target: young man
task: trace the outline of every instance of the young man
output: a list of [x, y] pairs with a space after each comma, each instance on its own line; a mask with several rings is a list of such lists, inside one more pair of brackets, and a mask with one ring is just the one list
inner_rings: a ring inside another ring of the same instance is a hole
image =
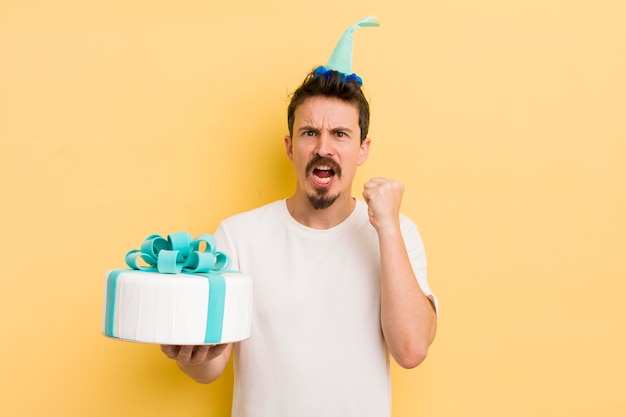
[[416, 226], [400, 212], [403, 184], [392, 180], [376, 177], [363, 185], [363, 202], [352, 197], [352, 186], [357, 167], [365, 162], [369, 153], [369, 106], [360, 87], [360, 79], [320, 67], [308, 75], [301, 87], [294, 94], [288, 109], [289, 135], [284, 138], [287, 155], [293, 164], [297, 180], [295, 192], [290, 197], [224, 220], [215, 234], [220, 250], [231, 256], [234, 267], [254, 277], [254, 306], [251, 338], [233, 345], [203, 346], [163, 346], [161, 350], [186, 373], [199, 382], [208, 383], [220, 377], [234, 349], [235, 384], [232, 415], [236, 417], [301, 417], [306, 416], [381, 417], [390, 415], [390, 354], [401, 367], [413, 368], [422, 362], [436, 333], [436, 299], [428, 287], [423, 245]]

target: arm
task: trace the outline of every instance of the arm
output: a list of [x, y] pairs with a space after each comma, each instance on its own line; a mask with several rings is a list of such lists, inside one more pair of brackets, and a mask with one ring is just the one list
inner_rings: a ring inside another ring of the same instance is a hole
[[161, 349], [168, 358], [175, 360], [179, 368], [186, 374], [197, 382], [207, 384], [212, 382], [221, 376], [229, 360], [232, 349], [232, 344], [222, 344], [220, 345], [196, 345], [198, 346], [188, 345], [181, 346], [175, 345], [161, 345]]
[[436, 314], [433, 304], [420, 288], [412, 268], [400, 228], [399, 211], [404, 186], [398, 182], [380, 178], [375, 178], [365, 184], [363, 196], [368, 205], [368, 211], [371, 223], [377, 232], [379, 239], [381, 263], [381, 323], [384, 337], [391, 354], [399, 365], [405, 368], [412, 368], [418, 365], [425, 359], [428, 349], [434, 338], [436, 330]]

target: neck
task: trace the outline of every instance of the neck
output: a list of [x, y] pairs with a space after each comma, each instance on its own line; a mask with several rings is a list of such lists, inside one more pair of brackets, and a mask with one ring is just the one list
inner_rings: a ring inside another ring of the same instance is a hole
[[306, 196], [296, 193], [287, 199], [286, 204], [290, 215], [298, 222], [308, 227], [321, 230], [331, 228], [339, 224], [348, 218], [353, 211], [356, 203], [355, 199], [351, 195], [345, 196], [341, 196], [329, 207], [322, 209], [315, 209], [308, 200]]

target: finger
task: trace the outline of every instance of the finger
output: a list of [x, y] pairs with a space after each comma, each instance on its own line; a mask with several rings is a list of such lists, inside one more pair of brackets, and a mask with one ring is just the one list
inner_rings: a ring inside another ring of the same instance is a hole
[[174, 345], [161, 345], [161, 350], [168, 358], [172, 359], [176, 359], [177, 357], [180, 346]]
[[381, 187], [378, 185], [370, 185], [365, 187], [364, 186], [363, 195], [364, 199], [365, 198], [366, 202], [368, 202], [373, 198], [381, 193]]
[[219, 344], [221, 345], [216, 345], [212, 346], [208, 353], [209, 359], [213, 359], [221, 355], [224, 351], [228, 345], [229, 344]]
[[364, 190], [367, 191], [375, 191], [386, 186], [391, 181], [380, 178], [375, 178], [364, 184]]
[[184, 346], [180, 346], [177, 357], [177, 360], [182, 363], [189, 363], [191, 359], [193, 353], [194, 347], [193, 345], [182, 345]]
[[207, 359], [208, 354], [211, 347], [210, 345], [197, 345], [199, 346], [194, 346], [190, 360], [190, 363], [197, 364], [205, 362]]
[[371, 187], [373, 187], [382, 183], [388, 182], [389, 180], [385, 178], [381, 177], [376, 177], [372, 178], [365, 184]]
[[364, 189], [368, 190], [369, 189], [375, 188], [379, 183], [378, 181], [370, 180], [364, 184]]

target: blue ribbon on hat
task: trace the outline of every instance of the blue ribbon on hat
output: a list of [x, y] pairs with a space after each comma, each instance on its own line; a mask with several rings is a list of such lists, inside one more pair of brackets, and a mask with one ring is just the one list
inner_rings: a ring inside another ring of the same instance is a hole
[[[186, 232], [182, 231], [170, 235], [166, 238], [157, 234], [149, 235], [141, 245], [140, 249], [130, 250], [125, 257], [126, 263], [131, 269], [146, 272], [154, 272], [166, 274], [187, 274], [200, 275], [209, 279], [209, 306], [204, 343], [216, 343], [220, 341], [222, 332], [225, 297], [226, 285], [224, 277], [219, 273], [228, 272], [236, 272], [228, 270], [231, 263], [230, 258], [225, 254], [216, 250], [216, 240], [212, 235], [204, 234], [192, 240], [191, 235]], [[130, 271], [126, 270], [114, 270], [109, 275], [107, 283], [107, 296], [104, 329], [107, 336], [114, 337], [115, 294], [117, 293], [117, 281], [120, 273]], [[147, 265], [139, 264], [140, 259]]]

